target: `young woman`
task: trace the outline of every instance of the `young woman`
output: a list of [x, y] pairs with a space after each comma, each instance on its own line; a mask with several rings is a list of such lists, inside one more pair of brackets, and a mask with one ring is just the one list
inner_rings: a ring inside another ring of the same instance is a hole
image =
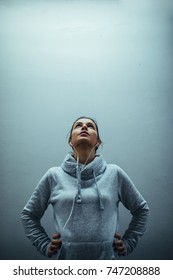
[[[61, 166], [50, 168], [40, 181], [31, 197], [22, 212], [22, 220], [26, 235], [41, 253], [49, 257], [57, 253], [57, 259], [72, 259], [77, 260], [90, 259], [116, 259], [120, 256], [126, 255], [132, 252], [136, 245], [139, 239], [144, 233], [146, 228], [149, 210], [147, 203], [134, 185], [129, 177], [121, 168], [114, 164], [107, 164], [102, 156], [95, 154], [101, 143], [97, 124], [93, 119], [86, 117], [80, 117], [73, 123], [70, 134], [69, 140], [69, 144], [72, 148], [72, 153], [66, 156]], [[56, 232], [50, 240], [40, 222], [43, 215], [49, 204], [52, 204], [54, 211], [54, 224]], [[131, 212], [132, 216], [131, 220], [127, 229], [122, 237], [117, 231], [119, 221], [118, 218], [118, 211], [119, 201]]]

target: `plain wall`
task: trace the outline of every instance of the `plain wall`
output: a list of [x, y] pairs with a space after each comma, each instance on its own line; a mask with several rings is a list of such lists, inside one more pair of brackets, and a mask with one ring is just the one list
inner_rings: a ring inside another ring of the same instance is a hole
[[[173, 163], [173, 132], [172, 94], [173, 86], [172, 80], [173, 36], [172, 30], [173, 18], [173, 1], [158, 0], [90, 1], [40, 1], [0, 1], [0, 128], [1, 132], [0, 143], [0, 230], [0, 259], [45, 259], [36, 250], [25, 236], [20, 219], [21, 211], [42, 176], [50, 167], [60, 165], [65, 156], [70, 150], [67, 141], [67, 135], [75, 118], [81, 115], [91, 116], [97, 120], [100, 130], [103, 146], [100, 150], [108, 163], [115, 163], [125, 170], [147, 201], [151, 210], [148, 230], [133, 253], [125, 259], [172, 259], [173, 235], [172, 215], [173, 177], [172, 167]], [[54, 231], [52, 220], [52, 210], [50, 206], [42, 222], [50, 236]], [[131, 217], [128, 211], [121, 206], [120, 211], [121, 224], [120, 231], [122, 235]]]

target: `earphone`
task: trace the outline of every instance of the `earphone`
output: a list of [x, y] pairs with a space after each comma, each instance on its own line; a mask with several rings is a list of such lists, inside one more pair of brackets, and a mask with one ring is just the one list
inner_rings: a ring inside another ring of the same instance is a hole
[[94, 146], [95, 148], [95, 146], [98, 147], [99, 147], [99, 145], [98, 140]]

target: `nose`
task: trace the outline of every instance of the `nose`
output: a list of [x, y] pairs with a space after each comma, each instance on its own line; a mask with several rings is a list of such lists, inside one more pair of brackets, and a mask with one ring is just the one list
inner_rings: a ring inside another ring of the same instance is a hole
[[82, 130], [88, 130], [88, 128], [86, 124], [83, 124], [82, 126]]

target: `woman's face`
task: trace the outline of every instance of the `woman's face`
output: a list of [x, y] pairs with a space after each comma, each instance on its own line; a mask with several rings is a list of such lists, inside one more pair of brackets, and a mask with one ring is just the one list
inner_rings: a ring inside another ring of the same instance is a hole
[[81, 119], [77, 120], [73, 126], [72, 132], [71, 134], [71, 138], [69, 142], [71, 142], [74, 147], [79, 147], [77, 146], [84, 145], [93, 148], [94, 146], [96, 147], [100, 145], [100, 139], [98, 139], [98, 135], [96, 126], [94, 122], [92, 120], [83, 118], [84, 119]]

